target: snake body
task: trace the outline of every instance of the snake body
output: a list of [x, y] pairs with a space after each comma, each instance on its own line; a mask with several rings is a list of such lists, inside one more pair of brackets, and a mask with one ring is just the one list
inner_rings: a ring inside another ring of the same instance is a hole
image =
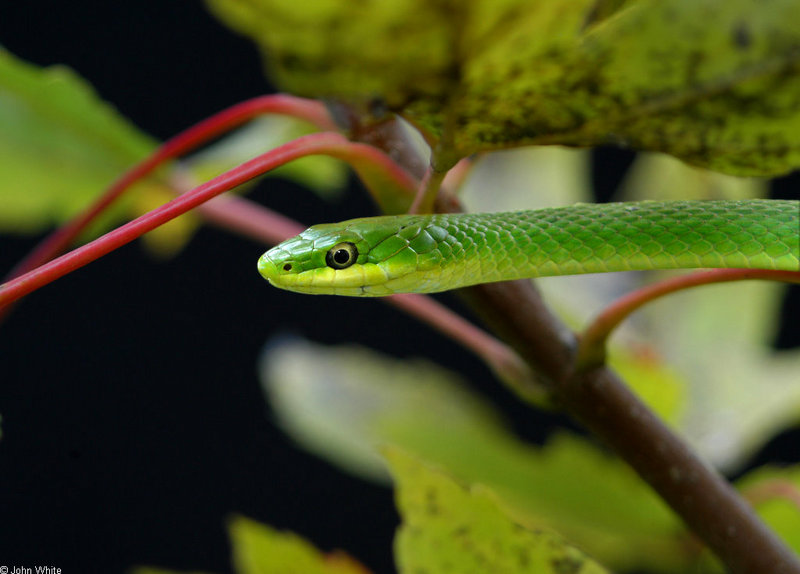
[[304, 293], [358, 296], [379, 296], [405, 292], [431, 293], [487, 282], [546, 276], [633, 270], [684, 268], [738, 268], [800, 270], [800, 201], [747, 200], [743, 201], [653, 201], [607, 204], [580, 204], [568, 207], [504, 213], [408, 215], [354, 219], [337, 224], [319, 224], [269, 250], [259, 259], [258, 268], [263, 277], [277, 287]]

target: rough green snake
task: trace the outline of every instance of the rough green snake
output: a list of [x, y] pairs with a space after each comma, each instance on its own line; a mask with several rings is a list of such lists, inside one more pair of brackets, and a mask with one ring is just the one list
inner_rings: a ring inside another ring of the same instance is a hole
[[389, 216], [355, 219], [336, 224], [317, 225], [267, 251], [257, 263], [261, 275], [277, 287], [304, 293], [358, 296], [380, 296], [406, 292], [431, 293], [482, 283], [534, 277], [632, 270], [684, 268], [738, 268], [800, 270], [800, 201], [747, 200], [739, 201], [652, 201], [605, 204], [580, 204], [568, 207], [505, 213]]

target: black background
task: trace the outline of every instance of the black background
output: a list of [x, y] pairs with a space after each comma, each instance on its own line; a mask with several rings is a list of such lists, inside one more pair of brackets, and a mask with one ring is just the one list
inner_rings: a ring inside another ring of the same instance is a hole
[[[392, 571], [391, 540], [397, 520], [390, 491], [341, 474], [327, 464], [298, 450], [271, 422], [256, 380], [256, 358], [272, 334], [293, 331], [325, 343], [360, 341], [400, 357], [425, 355], [460, 371], [507, 412], [517, 432], [535, 441], [551, 427], [564, 421], [525, 410], [495, 384], [482, 364], [432, 331], [379, 302], [297, 296], [272, 289], [255, 273], [255, 262], [265, 247], [206, 227], [174, 261], [155, 263], [136, 245], [130, 245], [30, 296], [0, 328], [0, 408], [3, 436], [0, 447], [0, 564], [53, 564], [67, 572], [120, 572], [137, 563], [229, 573], [229, 550], [224, 530], [224, 518], [235, 512], [305, 535], [322, 549], [345, 548], [378, 572]], [[214, 21], [199, 3], [141, 1], [132, 3], [34, 1], [3, 3], [0, 9], [0, 43], [19, 56], [41, 65], [67, 63], [92, 82], [101, 95], [147, 132], [162, 139], [235, 102], [269, 91], [255, 48]], [[258, 188], [253, 198], [306, 223], [366, 215], [373, 209], [356, 187], [343, 201], [325, 205], [299, 186], [272, 180]], [[600, 151], [596, 177], [601, 191], [612, 189], [631, 156], [624, 151]], [[758, 460], [798, 461], [797, 432], [775, 439]], [[1, 237], [0, 272], [7, 269], [34, 245], [36, 238]], [[797, 294], [785, 305], [785, 328], [779, 336], [780, 347], [796, 344]], [[777, 195], [796, 197], [798, 177], [780, 180]]]

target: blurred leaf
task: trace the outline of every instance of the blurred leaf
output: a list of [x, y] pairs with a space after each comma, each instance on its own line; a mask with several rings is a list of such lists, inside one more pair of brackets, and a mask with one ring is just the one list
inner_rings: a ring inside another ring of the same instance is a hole
[[589, 146], [611, 143], [670, 153], [691, 163], [734, 174], [765, 175], [784, 173], [800, 164], [800, 108], [795, 104], [800, 96], [800, 28], [794, 25], [800, 18], [800, 4], [793, 0], [774, 0], [767, 10], [759, 0], [649, 0], [627, 1], [566, 0], [532, 3], [521, 0], [479, 0], [430, 3], [417, 0], [383, 0], [356, 4], [324, 0], [300, 4], [277, 0], [208, 0], [211, 7], [227, 24], [255, 40], [264, 52], [270, 73], [285, 89], [303, 95], [340, 98], [352, 102], [380, 100], [426, 131], [443, 137], [446, 151], [458, 158], [478, 151], [530, 144]]
[[686, 379], [688, 392], [687, 410], [680, 428], [695, 447], [717, 467], [730, 471], [736, 469], [771, 437], [800, 420], [800, 386], [797, 375], [800, 371], [800, 350], [776, 352], [769, 348], [780, 316], [781, 293], [786, 286], [767, 282], [749, 281], [707, 286], [667, 297], [641, 310], [638, 315], [638, 331], [657, 348], [664, 360]]
[[270, 402], [281, 425], [304, 447], [349, 471], [371, 478], [383, 473], [375, 452], [380, 445], [396, 445], [427, 463], [437, 465], [465, 485], [484, 485], [497, 495], [499, 503], [517, 521], [531, 528], [552, 528], [613, 568], [631, 568], [642, 565], [667, 572], [685, 567], [692, 556], [681, 537], [682, 527], [662, 502], [625, 465], [578, 438], [558, 434], [542, 448], [524, 444], [509, 433], [492, 410], [468, 392], [455, 376], [424, 361], [392, 360], [362, 348], [341, 346], [327, 349], [298, 339], [270, 345], [262, 358], [261, 377]]
[[[231, 540], [234, 570], [238, 574], [370, 574], [368, 570], [357, 561], [343, 552], [337, 551], [325, 554], [297, 535], [289, 532], [283, 532], [240, 516], [231, 518], [228, 529]], [[133, 570], [133, 574], [203, 574], [201, 573], [180, 572], [152, 567], [140, 567]]]
[[481, 488], [465, 489], [443, 473], [432, 469], [398, 449], [387, 449], [386, 455], [397, 483], [397, 502], [403, 522], [397, 534], [395, 548], [399, 573], [425, 572], [431, 574], [443, 574], [455, 572], [510, 574], [562, 574], [566, 572], [577, 574], [603, 573], [604, 569], [552, 532], [527, 530], [509, 519], [497, 505], [491, 492]]
[[615, 201], [635, 201], [653, 199], [663, 200], [692, 199], [748, 199], [766, 197], [768, 193], [768, 182], [763, 179], [736, 177], [690, 166], [668, 155], [649, 153], [642, 153], [637, 155], [635, 162], [628, 171], [616, 194]]
[[281, 532], [243, 517], [235, 517], [230, 523], [229, 528], [233, 549], [233, 562], [237, 574], [368, 574], [368, 569], [344, 553], [338, 551], [327, 554], [323, 554], [302, 538], [292, 533]]
[[659, 417], [673, 428], [680, 429], [686, 412], [688, 399], [687, 380], [668, 364], [650, 347], [641, 343], [637, 345], [632, 343], [626, 346], [613, 345], [608, 362], [610, 367], [619, 374], [626, 383]]
[[771, 528], [796, 552], [800, 555], [800, 464], [784, 468], [774, 467], [763, 467], [748, 474], [737, 482], [737, 487], [756, 509], [758, 513]]
[[214, 13], [231, 27], [255, 40], [266, 56], [269, 73], [286, 90], [315, 97], [342, 97], [364, 101], [377, 97], [385, 99], [393, 108], [419, 98], [440, 98], [453, 86], [450, 76], [454, 70], [452, 49], [457, 39], [453, 25], [460, 11], [458, 2], [451, 0], [433, 3], [425, 0], [385, 0], [354, 3], [334, 0], [308, 0], [300, 3], [277, 0], [210, 0], [208, 4]]
[[399, 363], [382, 357], [367, 348], [353, 347], [325, 348], [297, 338], [284, 338], [268, 344], [262, 356], [260, 372], [263, 388], [280, 426], [305, 448], [354, 474], [386, 483], [390, 482], [382, 456], [376, 450], [376, 443], [382, 441], [381, 429], [397, 418], [402, 421], [410, 418], [423, 428], [446, 424], [448, 433], [468, 437], [477, 434], [504, 433], [497, 415], [482, 402], [466, 391], [456, 376], [432, 363], [419, 359], [409, 359]]
[[[147, 155], [157, 143], [136, 129], [107, 104], [100, 100], [88, 84], [69, 69], [59, 66], [42, 69], [19, 60], [5, 50], [0, 49], [0, 228], [4, 231], [33, 233], [61, 223], [77, 213], [127, 168]], [[117, 208], [111, 218], [120, 218], [122, 208]]]
[[[198, 181], [205, 181], [223, 172], [233, 168], [256, 156], [313, 131], [309, 125], [297, 119], [281, 116], [271, 115], [258, 118], [228, 135], [207, 148], [193, 154], [183, 162], [183, 167], [188, 168]], [[347, 183], [348, 171], [345, 163], [330, 157], [317, 155], [296, 160], [272, 171], [267, 175], [287, 178], [312, 189], [322, 197], [330, 199], [337, 196]]]
[[[190, 211], [164, 224], [142, 236], [139, 240], [151, 256], [161, 259], [166, 259], [176, 256], [187, 244], [202, 223], [202, 219], [195, 211]], [[175, 198], [176, 194], [168, 189], [153, 187], [145, 189], [140, 189], [130, 194], [126, 201], [130, 208], [130, 214], [134, 217], [144, 214]]]
[[[593, 201], [589, 153], [583, 150], [575, 150], [553, 146], [549, 147], [529, 147], [484, 154], [477, 159], [458, 194], [469, 212], [495, 212], [512, 211], [569, 205], [574, 203]], [[486, 193], [487, 189], [499, 190], [491, 194]]]

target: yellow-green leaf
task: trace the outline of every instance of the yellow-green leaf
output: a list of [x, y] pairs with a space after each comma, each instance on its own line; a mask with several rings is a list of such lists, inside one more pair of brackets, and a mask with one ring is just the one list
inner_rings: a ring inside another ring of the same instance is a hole
[[368, 574], [368, 570], [358, 562], [343, 552], [338, 551], [326, 554], [319, 551], [311, 544], [297, 535], [289, 532], [283, 532], [242, 517], [236, 517], [230, 522], [229, 529], [233, 550], [233, 562], [237, 574]]
[[784, 173], [800, 165], [800, 26], [800, 5], [794, 0], [773, 0], [768, 7], [757, 0], [555, 0], [531, 3], [524, 0], [485, 0], [429, 2], [418, 0], [383, 0], [354, 3], [323, 0], [300, 4], [277, 0], [209, 0], [212, 9], [232, 27], [254, 39], [264, 51], [269, 71], [284, 88], [303, 95], [333, 97], [359, 103], [378, 99], [445, 143], [440, 150], [449, 160], [478, 151], [530, 144], [594, 145], [612, 143], [669, 153], [691, 163], [734, 174], [769, 175]]
[[[680, 524], [662, 502], [625, 465], [583, 440], [563, 433], [554, 437], [543, 447], [525, 444], [511, 434], [489, 407], [467, 390], [454, 375], [425, 361], [393, 360], [363, 348], [342, 346], [327, 348], [296, 340], [270, 345], [262, 360], [262, 380], [279, 423], [303, 446], [351, 472], [371, 478], [380, 477], [383, 470], [375, 453], [381, 445], [396, 445], [424, 461], [439, 466], [462, 483], [489, 487], [516, 520], [532, 528], [552, 528], [614, 568], [649, 567], [668, 572], [687, 567], [693, 558], [682, 543]], [[660, 383], [670, 385], [674, 382], [648, 372], [655, 388]], [[665, 405], [676, 402], [668, 390]]]
[[283, 88], [295, 93], [315, 96], [356, 98], [363, 101], [373, 98], [383, 98], [393, 107], [402, 106], [407, 101], [422, 98], [440, 98], [453, 85], [450, 77], [453, 70], [454, 21], [459, 10], [457, 1], [431, 2], [424, 0], [385, 0], [361, 2], [344, 2], [337, 0], [308, 0], [301, 2], [278, 0], [209, 0], [208, 4], [216, 15], [236, 30], [254, 39], [265, 54], [269, 71]]
[[800, 164], [800, 110], [796, 104], [800, 95], [800, 28], [793, 24], [800, 19], [800, 4], [792, 0], [773, 1], [768, 8], [756, 0], [641, 0], [616, 13], [614, 17], [589, 27], [576, 26], [544, 50], [529, 38], [531, 32], [518, 25], [497, 40], [492, 49], [467, 62], [465, 94], [458, 104], [456, 124], [465, 126], [455, 136], [467, 146], [494, 147], [523, 142], [580, 145], [619, 143], [645, 149], [664, 151], [693, 163], [736, 174], [766, 175], [785, 172]]
[[755, 508], [758, 513], [771, 528], [796, 552], [800, 555], [800, 464], [787, 467], [764, 467], [751, 472], [737, 482], [737, 486], [742, 494]]
[[565, 573], [584, 574], [607, 572], [603, 568], [554, 533], [544, 530], [530, 531], [509, 518], [497, 504], [491, 492], [481, 488], [466, 489], [441, 472], [433, 469], [398, 449], [387, 449], [386, 456], [397, 484], [396, 500], [403, 521], [395, 540], [396, 563], [401, 574], [424, 572], [430, 574], [480, 573], [511, 574], [561, 574]]
[[768, 193], [768, 179], [737, 177], [690, 166], [665, 154], [640, 153], [627, 171], [623, 181], [615, 195], [615, 201], [636, 201], [652, 199], [666, 200], [707, 199], [749, 199], [766, 197]]
[[157, 143], [139, 131], [107, 104], [100, 100], [88, 84], [68, 68], [57, 66], [43, 69], [23, 62], [0, 47], [0, 230], [17, 232], [37, 232], [64, 221], [78, 212], [127, 168], [147, 155]]
[[[323, 553], [301, 537], [291, 532], [280, 531], [240, 516], [235, 516], [230, 521], [228, 527], [232, 548], [232, 560], [236, 574], [369, 574], [369, 570], [344, 552], [338, 551]], [[133, 570], [133, 574], [204, 574], [199, 572], [194, 573], [173, 571], [155, 567], [140, 567]]]

